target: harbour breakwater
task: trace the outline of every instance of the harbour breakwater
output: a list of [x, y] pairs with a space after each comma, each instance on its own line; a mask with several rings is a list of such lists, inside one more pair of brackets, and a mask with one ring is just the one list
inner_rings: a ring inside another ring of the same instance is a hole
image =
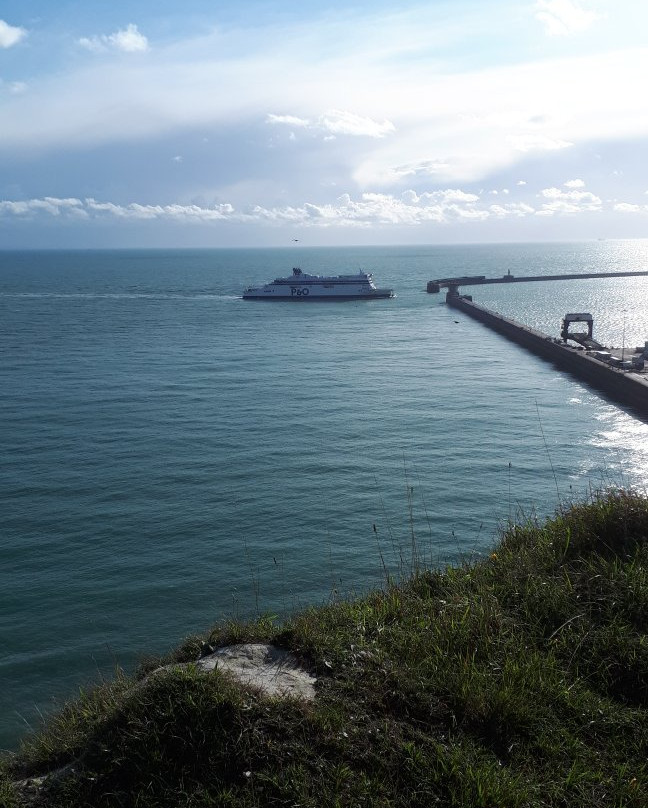
[[449, 306], [462, 312], [534, 353], [576, 376], [616, 401], [630, 407], [643, 419], [648, 419], [648, 379], [645, 375], [616, 368], [590, 355], [581, 347], [575, 348], [566, 343], [488, 309], [473, 302], [470, 297], [462, 296], [451, 292], [446, 295], [446, 301]]
[[555, 281], [631, 277], [637, 277], [648, 276], [648, 271], [586, 272], [572, 273], [553, 275], [536, 275], [518, 276], [512, 275], [509, 271], [505, 276], [493, 278], [489, 278], [484, 275], [455, 277], [432, 280], [427, 283], [427, 293], [438, 293], [443, 287], [456, 292], [459, 286], [474, 285], [486, 285], [508, 283], [521, 283]]

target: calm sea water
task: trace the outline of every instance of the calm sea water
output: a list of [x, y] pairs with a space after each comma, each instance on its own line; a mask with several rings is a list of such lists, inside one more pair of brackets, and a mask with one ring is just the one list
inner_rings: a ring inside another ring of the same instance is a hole
[[[394, 575], [408, 561], [413, 532], [419, 553], [430, 563], [450, 562], [488, 551], [502, 523], [521, 514], [551, 514], [561, 501], [603, 486], [628, 485], [645, 490], [648, 480], [648, 426], [575, 380], [442, 304], [444, 298], [425, 294], [427, 279], [458, 274], [513, 275], [647, 269], [648, 242], [598, 242], [582, 244], [451, 247], [187, 251], [0, 252], [0, 450], [0, 717], [0, 748], [11, 748], [56, 704], [120, 665], [130, 669], [141, 654], [165, 651], [185, 636], [232, 615], [277, 614], [376, 586], [382, 580], [381, 555]], [[648, 337], [648, 278], [474, 287], [474, 299], [556, 336], [565, 311], [592, 311], [597, 339], [609, 345], [641, 345]], [[296, 265], [313, 272], [374, 271], [378, 283], [396, 288], [394, 300], [316, 305], [245, 303], [239, 297], [244, 286], [286, 274]]]

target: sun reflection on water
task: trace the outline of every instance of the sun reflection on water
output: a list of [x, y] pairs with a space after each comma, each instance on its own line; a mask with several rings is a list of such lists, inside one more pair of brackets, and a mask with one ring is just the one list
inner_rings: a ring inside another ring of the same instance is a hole
[[641, 490], [648, 490], [648, 425], [625, 412], [610, 406], [597, 416], [601, 427], [590, 438], [590, 445], [605, 452], [607, 456], [609, 470], [622, 478], [619, 482]]

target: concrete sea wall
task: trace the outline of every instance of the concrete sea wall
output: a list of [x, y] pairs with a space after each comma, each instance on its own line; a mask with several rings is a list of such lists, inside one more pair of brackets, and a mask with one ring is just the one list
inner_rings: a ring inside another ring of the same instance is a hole
[[461, 311], [541, 357], [552, 362], [562, 369], [566, 370], [618, 402], [630, 407], [644, 419], [648, 419], [648, 380], [645, 376], [612, 367], [588, 355], [585, 351], [573, 348], [542, 333], [476, 304], [462, 296], [449, 294], [446, 299], [448, 305]]

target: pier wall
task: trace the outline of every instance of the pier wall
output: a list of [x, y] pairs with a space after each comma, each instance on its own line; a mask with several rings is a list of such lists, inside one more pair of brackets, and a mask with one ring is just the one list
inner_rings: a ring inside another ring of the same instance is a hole
[[438, 293], [442, 287], [456, 290], [459, 286], [510, 283], [517, 283], [590, 279], [648, 276], [648, 271], [619, 271], [617, 272], [573, 273], [557, 275], [523, 276], [519, 277], [508, 274], [498, 278], [487, 278], [483, 276], [464, 276], [432, 280], [427, 283], [427, 293]]
[[545, 359], [551, 361], [559, 367], [566, 370], [617, 401], [631, 407], [644, 419], [648, 418], [648, 380], [644, 377], [612, 367], [587, 355], [584, 351], [573, 348], [542, 333], [472, 302], [464, 297], [449, 294], [446, 299], [449, 306], [459, 310]]

